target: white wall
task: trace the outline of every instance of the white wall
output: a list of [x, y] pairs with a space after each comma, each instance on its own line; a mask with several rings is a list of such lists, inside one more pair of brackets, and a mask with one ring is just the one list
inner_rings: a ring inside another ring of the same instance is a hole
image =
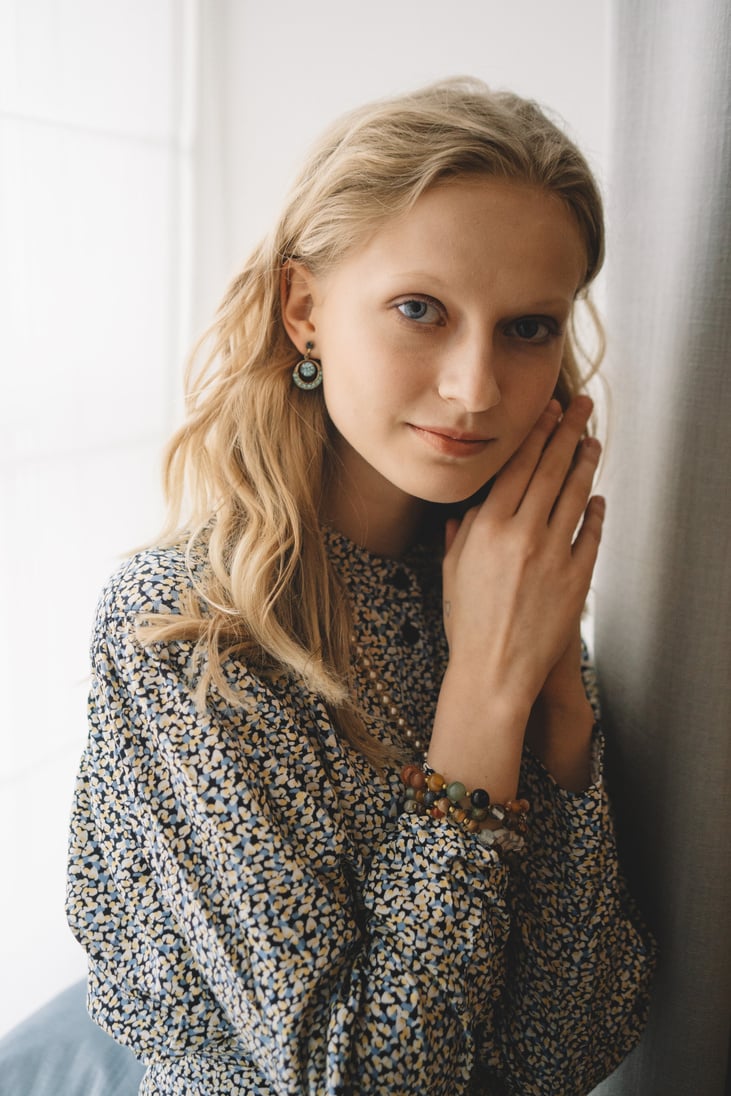
[[474, 74], [494, 87], [506, 87], [547, 104], [562, 117], [602, 178], [605, 172], [608, 127], [607, 30], [609, 0], [423, 0], [418, 5], [390, 0], [307, 0], [278, 0], [274, 5], [255, 0], [216, 0], [216, 9], [227, 12], [229, 31], [221, 42], [216, 76], [225, 86], [226, 147], [222, 151], [225, 181], [215, 194], [228, 210], [228, 266], [233, 272], [243, 256], [267, 229], [308, 145], [337, 114], [368, 99], [407, 90], [448, 75]]
[[169, 428], [181, 349], [181, 200], [187, 165], [182, 135], [185, 44], [190, 32], [190, 6], [173, 0], [127, 0], [122, 4], [84, 0], [0, 0], [0, 468], [0, 697], [0, 890], [2, 894], [0, 944], [0, 1031], [85, 971], [84, 957], [67, 929], [63, 912], [67, 821], [75, 771], [84, 738], [88, 635], [99, 588], [123, 551], [154, 535], [160, 524], [158, 453]]
[[418, 5], [371, 0], [366, 4], [329, 0], [124, 0], [0, 0], [0, 308], [0, 523], [0, 693], [4, 701], [0, 718], [0, 938], [0, 1032], [83, 972], [83, 960], [65, 925], [63, 911], [66, 829], [74, 772], [83, 743], [87, 640], [96, 596], [118, 555], [154, 534], [159, 522], [158, 453], [178, 408], [180, 367], [189, 336], [203, 325], [244, 254], [266, 228], [307, 144], [333, 116], [360, 101], [452, 74], [469, 73], [534, 97], [558, 110], [603, 175], [607, 152], [607, 73], [605, 21], [610, 0], [424, 0]]

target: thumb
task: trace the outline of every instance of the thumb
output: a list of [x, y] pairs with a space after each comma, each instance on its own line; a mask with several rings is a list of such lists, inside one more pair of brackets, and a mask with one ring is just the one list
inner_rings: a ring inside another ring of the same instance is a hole
[[445, 525], [445, 555], [448, 553], [457, 535], [460, 525], [459, 519], [453, 517], [448, 519]]

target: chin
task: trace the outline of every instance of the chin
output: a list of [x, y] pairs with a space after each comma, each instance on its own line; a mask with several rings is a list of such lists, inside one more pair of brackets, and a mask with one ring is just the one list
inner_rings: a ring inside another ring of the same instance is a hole
[[456, 515], [461, 515], [471, 508], [481, 503], [487, 496], [494, 481], [494, 477], [479, 486], [469, 494], [458, 491], [451, 492], [445, 491], [420, 493], [415, 496], [426, 502], [446, 508]]

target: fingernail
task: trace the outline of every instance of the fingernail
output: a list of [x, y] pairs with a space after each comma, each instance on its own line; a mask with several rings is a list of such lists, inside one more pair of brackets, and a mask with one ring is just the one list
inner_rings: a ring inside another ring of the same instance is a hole
[[601, 452], [601, 444], [597, 438], [593, 437], [588, 437], [583, 439], [582, 444], [582, 449], [590, 455], [598, 458]]

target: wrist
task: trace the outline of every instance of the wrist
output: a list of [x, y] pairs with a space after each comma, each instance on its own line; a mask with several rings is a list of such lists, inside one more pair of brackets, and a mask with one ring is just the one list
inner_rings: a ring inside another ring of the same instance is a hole
[[489, 708], [502, 723], [514, 722], [523, 729], [535, 702], [538, 690], [527, 686], [525, 682], [513, 683], [506, 673], [491, 670], [486, 663], [483, 650], [474, 655], [466, 653], [457, 655], [451, 653], [443, 679], [440, 696], [446, 695], [458, 702], [463, 702], [472, 708], [478, 707], [483, 711]]
[[478, 674], [465, 673], [462, 664], [454, 665], [450, 662], [442, 683], [427, 760], [429, 766], [453, 780], [463, 782], [468, 786], [485, 788], [495, 802], [510, 800], [516, 797], [525, 730], [530, 712], [530, 702], [491, 689]]
[[584, 696], [582, 702], [575, 704], [550, 704], [541, 699], [536, 703], [529, 718], [526, 736], [526, 743], [561, 787], [576, 792], [585, 790], [591, 782], [591, 753], [592, 733], [595, 721], [593, 710]]
[[486, 789], [477, 788], [470, 792], [461, 781], [449, 781], [426, 765], [422, 768], [408, 763], [401, 771], [401, 779], [405, 789], [403, 809], [406, 814], [422, 813], [439, 822], [447, 821], [461, 827], [466, 834], [473, 834], [481, 844], [506, 852], [522, 848], [530, 804], [525, 799], [511, 800], [503, 804], [494, 804]]

